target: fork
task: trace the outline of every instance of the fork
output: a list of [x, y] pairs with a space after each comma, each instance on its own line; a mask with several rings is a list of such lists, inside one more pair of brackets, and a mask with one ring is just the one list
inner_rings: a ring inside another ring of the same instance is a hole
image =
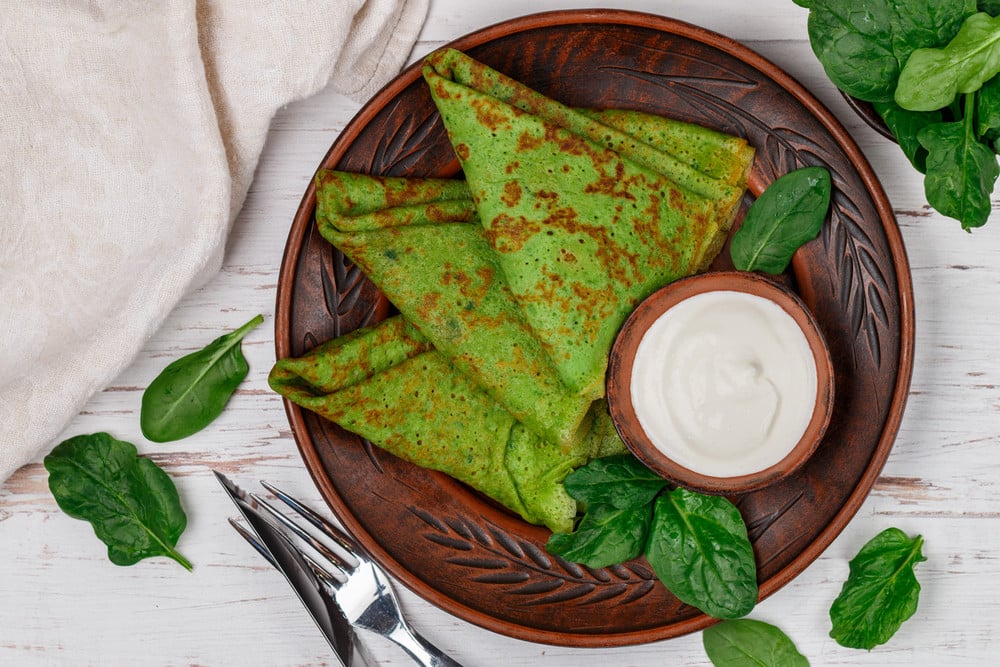
[[[263, 480], [261, 485], [285, 504], [330, 543], [293, 520], [256, 494], [248, 494], [251, 501], [266, 512], [273, 521], [269, 523], [297, 553], [311, 570], [322, 592], [333, 600], [353, 627], [378, 634], [397, 644], [418, 664], [428, 667], [462, 667], [459, 663], [449, 657], [414, 630], [405, 619], [397, 598], [387, 575], [355, 540], [298, 500]], [[230, 521], [244, 539], [275, 566], [280, 568], [267, 546], [249, 530], [235, 522]], [[302, 548], [301, 543], [308, 545], [308, 549]]]

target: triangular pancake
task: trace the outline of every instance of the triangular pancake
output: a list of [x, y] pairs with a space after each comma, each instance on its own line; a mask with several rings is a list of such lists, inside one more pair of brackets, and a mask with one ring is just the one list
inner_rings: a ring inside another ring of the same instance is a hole
[[[719, 201], [721, 207], [731, 212], [742, 196], [742, 189], [700, 170], [681, 154], [676, 154], [658, 148], [655, 143], [648, 143], [634, 133], [620, 128], [622, 121], [627, 122], [634, 112], [613, 112], [607, 115], [611, 122], [601, 122], [595, 113], [571, 108], [538, 92], [455, 49], [448, 48], [434, 52], [425, 59], [423, 72], [435, 102], [442, 98], [442, 90], [435, 85], [439, 78], [472, 90], [544, 120], [551, 125], [563, 128], [595, 144], [616, 152], [636, 164], [668, 176], [677, 184], [687, 190]], [[491, 124], [487, 107], [480, 105], [477, 110], [486, 126]]]
[[[317, 223], [321, 234], [350, 258], [385, 294], [400, 311], [450, 361], [534, 433], [568, 449], [585, 431], [590, 399], [567, 390], [514, 300], [479, 225], [450, 222], [427, 224], [431, 209], [441, 202], [435, 197], [455, 186], [438, 180], [370, 177], [321, 170], [316, 179], [318, 196]], [[399, 226], [386, 226], [402, 220], [406, 222]], [[404, 200], [395, 196], [406, 191]]]
[[[564, 383], [574, 391], [594, 399], [603, 395], [608, 352], [621, 324], [638, 302], [662, 285], [700, 269], [722, 229], [728, 229], [742, 190], [707, 176], [641, 142], [555, 102], [452, 50], [431, 55], [423, 72], [462, 166], [482, 225], [512, 291], [531, 326], [555, 364]], [[662, 174], [680, 174], [686, 185], [717, 194], [716, 198], [697, 194]], [[646, 166], [659, 159], [661, 172]], [[597, 131], [603, 143], [590, 140]], [[477, 88], [503, 96], [509, 103]], [[628, 153], [626, 158], [608, 144]], [[526, 107], [545, 115], [524, 112]]]
[[299, 358], [278, 360], [269, 377], [270, 387], [291, 401], [337, 423], [395, 455], [420, 466], [446, 473], [483, 493], [532, 522], [545, 525], [557, 532], [571, 531], [577, 508], [561, 484], [567, 472], [585, 463], [596, 445], [585, 437], [569, 449], [547, 442], [526, 429], [464, 374], [455, 370], [443, 355], [434, 350], [426, 351], [420, 337], [398, 316], [324, 344]]

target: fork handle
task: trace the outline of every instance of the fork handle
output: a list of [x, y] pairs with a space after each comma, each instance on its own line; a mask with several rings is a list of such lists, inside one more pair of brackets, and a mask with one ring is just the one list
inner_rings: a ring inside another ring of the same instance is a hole
[[463, 667], [459, 663], [444, 653], [414, 630], [400, 623], [387, 637], [398, 645], [419, 664], [425, 667]]

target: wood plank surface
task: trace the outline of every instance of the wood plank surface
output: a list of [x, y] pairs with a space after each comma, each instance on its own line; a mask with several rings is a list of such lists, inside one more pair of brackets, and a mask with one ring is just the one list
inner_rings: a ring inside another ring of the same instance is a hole
[[[88, 524], [63, 516], [48, 491], [45, 471], [38, 461], [18, 471], [0, 490], [0, 665], [333, 665], [337, 662], [282, 578], [246, 546], [225, 522], [235, 512], [210, 472], [215, 468], [248, 485], [268, 479], [317, 507], [324, 507], [297, 451], [280, 399], [266, 387], [266, 374], [274, 361], [273, 316], [278, 271], [289, 226], [312, 171], [360, 105], [329, 90], [284, 109], [275, 119], [246, 204], [232, 230], [222, 271], [181, 303], [126, 371], [87, 404], [62, 437], [105, 430], [136, 445], [174, 477], [189, 515], [189, 526], [177, 547], [196, 565], [192, 574], [165, 559], [151, 559], [129, 568], [112, 566]], [[860, 144], [882, 182], [897, 214], [911, 264], [917, 316], [915, 366], [909, 400], [895, 446], [874, 491], [840, 537], [804, 573], [756, 608], [751, 617], [780, 625], [814, 665], [992, 665], [1000, 651], [1000, 506], [997, 502], [1000, 471], [1000, 218], [970, 235], [926, 206], [921, 180], [896, 147], [862, 124], [827, 80], [806, 39], [806, 11], [788, 0], [718, 0], [569, 2], [435, 0], [411, 61], [463, 34], [498, 21], [544, 9], [609, 6], [659, 13], [707, 27], [744, 43], [792, 74], [834, 112]], [[924, 537], [927, 561], [917, 567], [923, 588], [918, 612], [889, 643], [870, 653], [842, 648], [829, 638], [828, 610], [847, 574], [847, 562], [864, 542], [889, 525]], [[142, 391], [167, 362], [242, 324], [258, 312], [267, 319], [243, 344], [252, 371], [220, 418], [202, 433], [176, 443], [156, 444], [143, 440], [137, 415]], [[708, 665], [698, 634], [648, 645], [613, 649], [574, 649], [533, 644], [490, 633], [447, 614], [405, 590], [400, 590], [408, 616], [426, 636], [465, 665]], [[409, 664], [397, 650], [378, 648], [379, 665]]]

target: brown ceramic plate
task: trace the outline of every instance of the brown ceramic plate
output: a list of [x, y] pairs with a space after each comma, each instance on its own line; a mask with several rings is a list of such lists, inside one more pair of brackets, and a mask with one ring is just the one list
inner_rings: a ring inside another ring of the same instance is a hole
[[[626, 107], [665, 114], [747, 137], [758, 150], [753, 176], [755, 189], [799, 165], [826, 164], [835, 185], [831, 217], [820, 238], [802, 249], [787, 279], [814, 313], [830, 346], [836, 375], [837, 403], [826, 436], [810, 462], [783, 482], [735, 499], [745, 516], [756, 553], [761, 597], [769, 596], [797, 575], [827, 547], [858, 509], [882, 468], [898, 429], [911, 375], [913, 336], [912, 287], [903, 244], [887, 198], [862, 153], [837, 120], [797, 82], [750, 49], [705, 29], [663, 17], [622, 11], [586, 10], [544, 13], [501, 23], [458, 39], [451, 45], [563, 102], [580, 107]], [[305, 463], [329, 505], [379, 562], [407, 586], [446, 611], [493, 631], [529, 641], [587, 647], [626, 645], [666, 639], [706, 627], [713, 620], [671, 596], [643, 560], [594, 571], [546, 554], [547, 530], [528, 525], [455, 481], [397, 460], [310, 413], [286, 403], [290, 423]], [[277, 356], [299, 355], [316, 344], [387, 315], [388, 306], [368, 280], [318, 235], [313, 220], [315, 193], [310, 185], [292, 225], [279, 278], [276, 320]], [[416, 65], [408, 69], [373, 98], [344, 129], [320, 167], [389, 175], [451, 176], [458, 166]]]

